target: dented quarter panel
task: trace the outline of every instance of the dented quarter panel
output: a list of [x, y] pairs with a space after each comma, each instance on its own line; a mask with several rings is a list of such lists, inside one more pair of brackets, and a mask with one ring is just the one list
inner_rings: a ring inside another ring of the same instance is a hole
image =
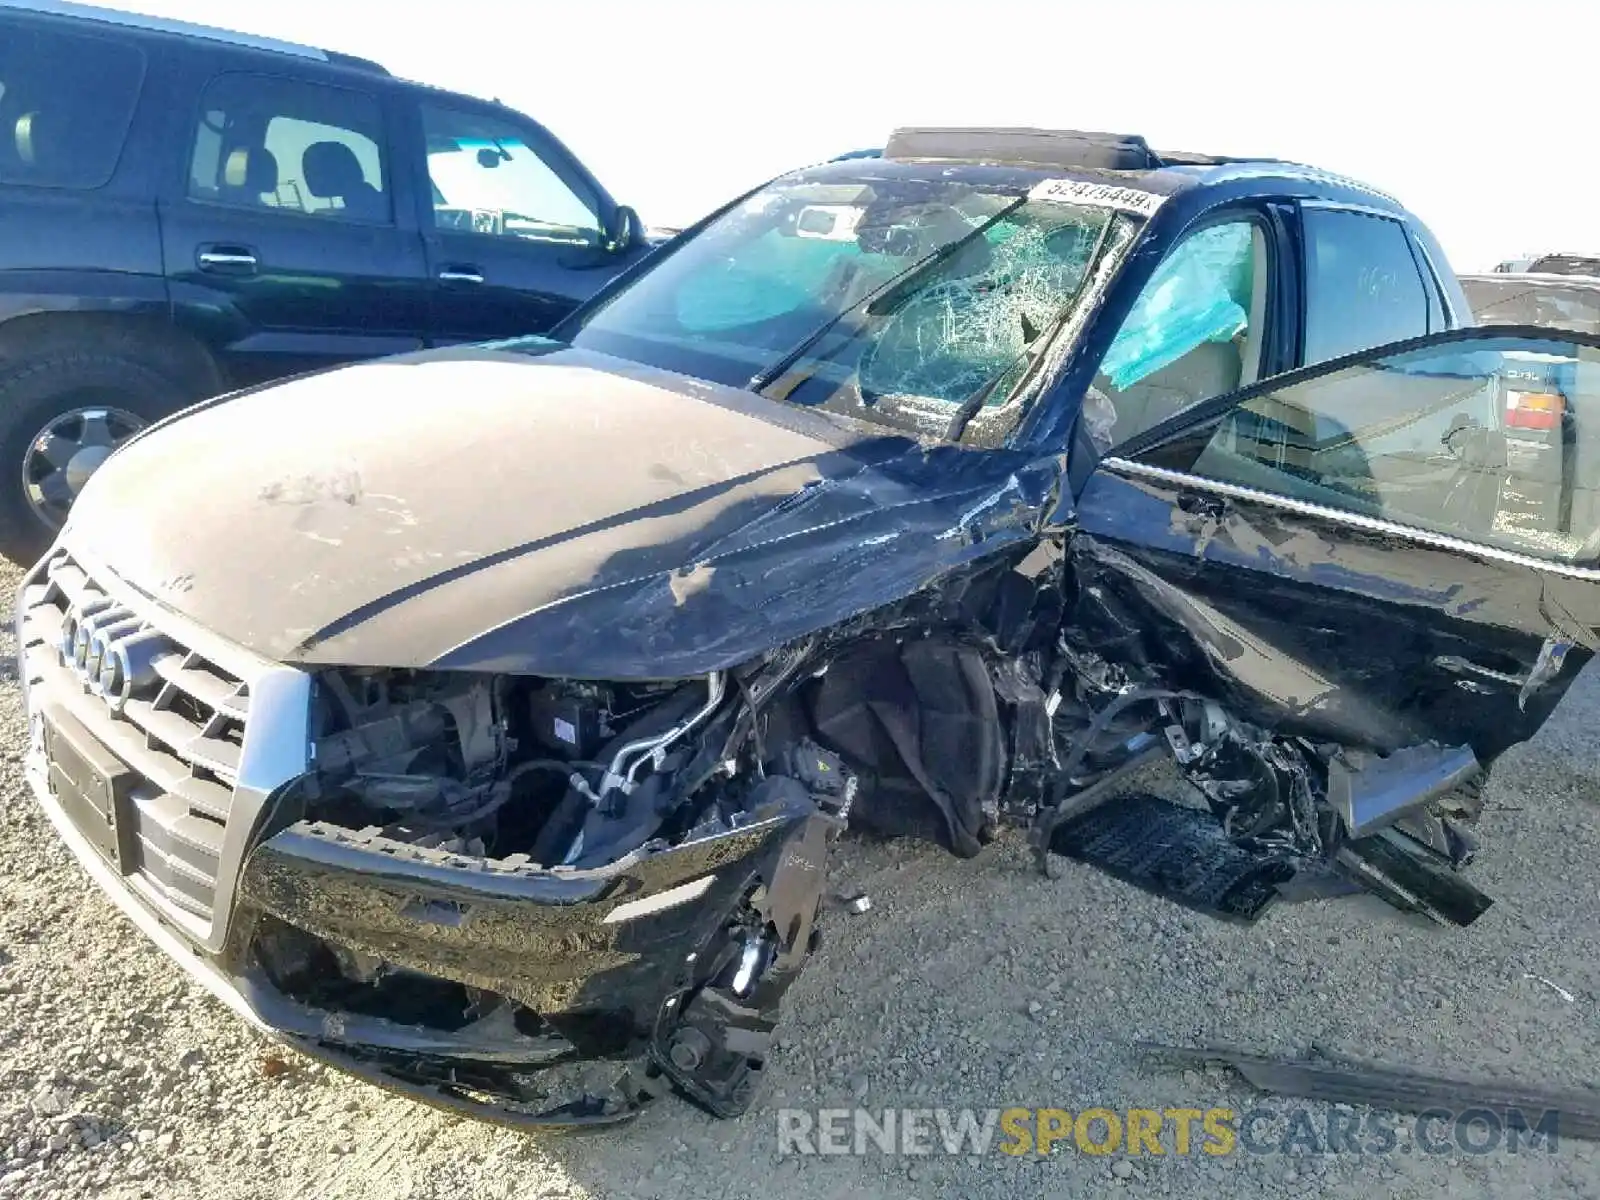
[[[927, 475], [928, 484], [907, 496], [885, 470], [818, 488], [782, 512], [757, 521], [707, 550], [694, 568], [634, 577], [630, 567], [609, 564], [601, 574], [626, 573], [624, 581], [587, 588], [539, 608], [450, 650], [432, 664], [442, 668], [614, 678], [688, 676], [731, 667], [758, 654], [899, 600], [968, 564], [1034, 540], [1041, 507], [1060, 477], [1054, 460], [1019, 465], [1013, 473], [991, 455], [981, 465], [970, 452], [925, 453], [919, 449], [899, 465]], [[681, 582], [697, 575], [697, 586], [687, 590]], [[597, 644], [593, 633], [603, 628], [607, 636]]]
[[[1230, 498], [1209, 509], [1184, 498], [1195, 490], [1182, 483], [1126, 474], [1107, 464], [1092, 477], [1079, 500], [1081, 533], [1072, 546], [1080, 593], [1076, 621], [1087, 637], [1119, 639], [1123, 656], [1143, 661], [1173, 685], [1215, 694], [1262, 723], [1388, 752], [1420, 741], [1469, 742], [1484, 762], [1538, 729], [1592, 650], [1596, 599], [1593, 585], [1484, 554], [1477, 556], [1256, 501]], [[1542, 660], [1542, 685], [1524, 686]]]

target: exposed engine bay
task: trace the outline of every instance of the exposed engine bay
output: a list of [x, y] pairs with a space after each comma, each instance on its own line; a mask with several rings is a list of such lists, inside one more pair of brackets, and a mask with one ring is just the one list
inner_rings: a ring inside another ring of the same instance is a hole
[[325, 793], [317, 805], [318, 816], [337, 823], [381, 826], [384, 835], [422, 847], [482, 856], [523, 855], [538, 865], [581, 867], [613, 862], [659, 836], [673, 836], [674, 820], [693, 820], [727, 799], [713, 794], [691, 807], [671, 787], [701, 747], [689, 737], [715, 714], [724, 697], [725, 680], [719, 675], [697, 683], [625, 685], [529, 680], [512, 677], [370, 671], [325, 673], [316, 696], [314, 758]]

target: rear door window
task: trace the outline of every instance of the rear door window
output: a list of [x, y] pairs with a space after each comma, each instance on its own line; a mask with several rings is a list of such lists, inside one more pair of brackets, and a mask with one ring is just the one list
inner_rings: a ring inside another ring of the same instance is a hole
[[393, 219], [383, 151], [384, 135], [380, 104], [375, 96], [353, 90], [238, 72], [218, 77], [207, 87], [191, 148], [189, 193], [192, 199], [252, 208], [275, 209], [324, 218], [386, 223]]
[[101, 38], [7, 25], [0, 33], [0, 182], [85, 190], [100, 187], [110, 179], [120, 157], [143, 82], [145, 59], [139, 48]]
[[1348, 210], [1307, 207], [1301, 210], [1306, 247], [1306, 314], [1304, 364], [1310, 365], [1366, 349], [1428, 334], [1430, 310], [1427, 287], [1402, 224], [1386, 217]]

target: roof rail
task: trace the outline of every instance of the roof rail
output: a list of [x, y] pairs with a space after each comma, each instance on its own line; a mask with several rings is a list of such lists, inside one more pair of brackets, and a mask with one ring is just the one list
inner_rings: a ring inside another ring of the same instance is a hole
[[1079, 167], [1122, 170], [1152, 170], [1163, 164], [1142, 136], [1084, 131], [1020, 128], [901, 127], [893, 131], [882, 152], [885, 158], [898, 159], [990, 162], [1048, 167]]
[[388, 69], [374, 60], [338, 51], [323, 51], [329, 62], [338, 65], [348, 66], [378, 74], [389, 75]]
[[1230, 164], [1280, 161], [1275, 159], [1153, 149], [1143, 136], [1089, 131], [1029, 128], [941, 127], [904, 127], [894, 130], [880, 155], [887, 158], [984, 162], [1040, 167], [1068, 167], [1145, 171], [1170, 166], [1218, 166]]
[[77, 3], [72, 0], [0, 0], [0, 9], [52, 15], [147, 31], [196, 38], [318, 61], [356, 67], [385, 74], [389, 72], [379, 64], [356, 56], [327, 51], [306, 45], [187, 22]]

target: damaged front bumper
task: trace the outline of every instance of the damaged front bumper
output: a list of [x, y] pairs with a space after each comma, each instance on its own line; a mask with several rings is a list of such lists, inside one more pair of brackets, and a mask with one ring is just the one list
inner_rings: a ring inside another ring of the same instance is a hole
[[[385, 843], [382, 838], [302, 821], [264, 840], [246, 859], [224, 948], [212, 955], [140, 895], [71, 817], [50, 785], [48, 763], [37, 751], [28, 758], [29, 785], [59, 834], [100, 888], [147, 937], [240, 1017], [318, 1060], [388, 1089], [466, 1115], [514, 1126], [576, 1126], [624, 1121], [673, 1082], [714, 1107], [735, 1108], [748, 1083], [704, 1053], [698, 1060], [673, 1047], [677, 1035], [711, 1008], [722, 1014], [717, 1027], [688, 1040], [737, 1044], [741, 1063], [758, 1071], [783, 987], [812, 948], [812, 925], [821, 893], [821, 874], [807, 849], [828, 836], [828, 818], [799, 805], [767, 811], [745, 826], [590, 871], [547, 870], [513, 862], [490, 863]], [[729, 940], [728, 921], [757, 890], [771, 929], [793, 929], [785, 944], [774, 946], [764, 986], [715, 996], [718, 972], [743, 946]], [[372, 963], [366, 984], [319, 968], [338, 960]]]

